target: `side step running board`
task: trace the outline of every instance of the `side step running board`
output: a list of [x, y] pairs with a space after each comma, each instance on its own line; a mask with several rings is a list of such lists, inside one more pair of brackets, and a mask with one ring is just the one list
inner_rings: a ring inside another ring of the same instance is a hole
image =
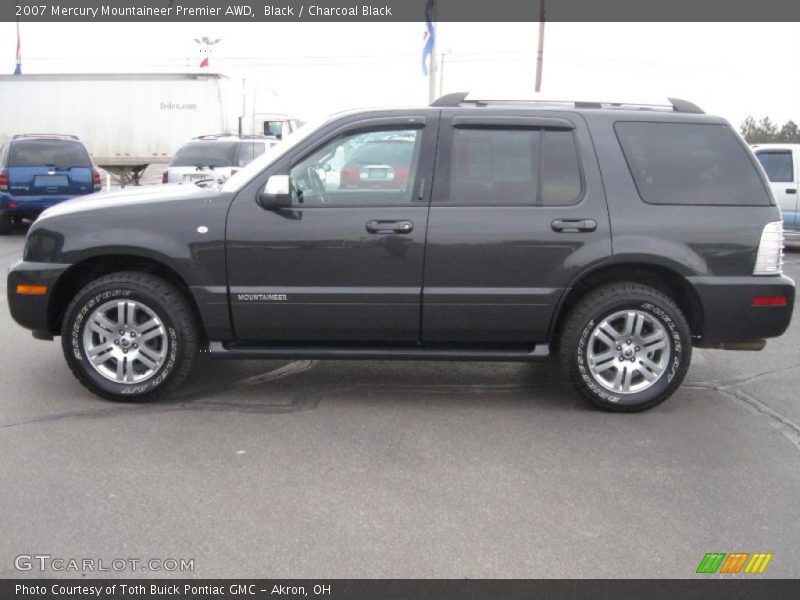
[[527, 362], [547, 359], [550, 353], [548, 344], [540, 344], [529, 348], [511, 349], [471, 349], [368, 347], [323, 347], [281, 346], [254, 346], [234, 344], [226, 344], [216, 341], [209, 342], [208, 353], [215, 358], [258, 359], [305, 359], [328, 360], [453, 360], [510, 362], [515, 361]]

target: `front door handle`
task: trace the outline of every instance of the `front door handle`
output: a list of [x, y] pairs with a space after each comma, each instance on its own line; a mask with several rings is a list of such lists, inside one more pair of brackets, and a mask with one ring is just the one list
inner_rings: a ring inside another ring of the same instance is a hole
[[795, 194], [797, 193], [797, 189], [795, 188], [788, 188], [784, 191], [788, 194]]
[[597, 221], [590, 219], [554, 219], [551, 224], [552, 230], [556, 232], [562, 232], [566, 233], [573, 232], [591, 232], [597, 230]]
[[413, 231], [413, 223], [408, 220], [371, 220], [367, 222], [366, 227], [367, 232], [374, 234], [385, 234], [389, 233], [406, 234]]

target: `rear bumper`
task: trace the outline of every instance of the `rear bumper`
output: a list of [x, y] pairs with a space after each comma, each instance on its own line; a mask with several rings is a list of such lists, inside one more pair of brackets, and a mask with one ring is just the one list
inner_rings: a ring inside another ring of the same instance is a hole
[[0, 193], [0, 215], [18, 216], [28, 218], [35, 218], [45, 210], [50, 207], [72, 198], [78, 197], [78, 195], [16, 196], [6, 193]]
[[[722, 343], [743, 342], [780, 336], [785, 332], [791, 320], [795, 299], [795, 285], [792, 279], [785, 276], [748, 276], [743, 277], [688, 277], [690, 282], [698, 293], [702, 307], [704, 324], [700, 346], [713, 346]], [[753, 306], [753, 300], [758, 297], [786, 297], [785, 305], [769, 305]]]
[[800, 244], [800, 230], [792, 229], [784, 229], [784, 240], [786, 244], [792, 245], [796, 245]]
[[[9, 269], [7, 280], [7, 293], [9, 308], [12, 318], [22, 327], [32, 330], [36, 334], [47, 334], [58, 333], [50, 331], [48, 308], [55, 284], [60, 277], [70, 266], [66, 264], [46, 263], [38, 263], [19, 261]], [[46, 286], [46, 293], [41, 295], [21, 294], [17, 292], [17, 285], [25, 285]]]

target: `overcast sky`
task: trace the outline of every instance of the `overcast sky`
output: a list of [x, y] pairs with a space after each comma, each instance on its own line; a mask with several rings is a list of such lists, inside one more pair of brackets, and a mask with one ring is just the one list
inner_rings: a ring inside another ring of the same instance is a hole
[[[22, 22], [23, 73], [196, 71], [202, 57], [193, 39], [203, 35], [223, 40], [213, 49], [210, 66], [241, 86], [242, 77], [277, 91], [282, 109], [308, 117], [349, 107], [427, 103], [429, 86], [420, 66], [424, 27], [422, 23], [369, 24], [359, 23], [231, 23], [227, 24], [97, 23], [65, 24]], [[550, 96], [643, 100], [671, 96], [692, 100], [708, 112], [720, 114], [738, 126], [747, 114], [800, 122], [800, 77], [795, 67], [800, 60], [800, 24], [588, 23], [547, 23], [543, 92]], [[443, 92], [472, 90], [485, 97], [529, 96], [533, 94], [538, 23], [439, 23], [437, 52], [444, 58]], [[16, 42], [14, 23], [0, 23], [0, 72], [13, 73]]]

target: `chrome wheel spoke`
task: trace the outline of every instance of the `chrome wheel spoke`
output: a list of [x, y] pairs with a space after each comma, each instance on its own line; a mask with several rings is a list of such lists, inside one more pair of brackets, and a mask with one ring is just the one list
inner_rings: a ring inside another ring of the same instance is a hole
[[651, 382], [658, 378], [659, 368], [660, 367], [651, 361], [647, 361], [643, 360], [638, 370], [647, 381]]
[[145, 356], [154, 362], [158, 362], [162, 360], [162, 355], [158, 352], [146, 346], [143, 345], [139, 347], [139, 355]]
[[113, 334], [118, 325], [113, 324], [104, 314], [95, 313], [90, 321], [90, 326], [94, 331], [100, 335], [108, 336]]
[[159, 336], [163, 336], [165, 334], [165, 330], [159, 321], [154, 319], [140, 326], [139, 327], [139, 344], [143, 343]]
[[113, 353], [111, 351], [114, 347], [113, 343], [109, 342], [104, 343], [90, 349], [88, 352], [89, 357], [92, 363], [96, 365], [102, 364], [111, 358]]
[[607, 321], [603, 321], [596, 329], [593, 335], [595, 337], [611, 348], [615, 347], [615, 338], [619, 336], [619, 334]]
[[623, 378], [625, 373], [626, 366], [622, 366], [617, 368], [615, 376], [613, 380], [613, 390], [620, 390]]
[[642, 341], [643, 343], [645, 352], [649, 355], [653, 353], [666, 347], [666, 334], [663, 332], [659, 332]]
[[135, 359], [149, 369], [155, 369], [158, 364], [156, 360], [153, 360], [142, 352], [140, 351]]
[[632, 311], [626, 314], [624, 326], [622, 334], [623, 337], [630, 337], [633, 333], [636, 324], [637, 318], [637, 313]]
[[623, 378], [621, 391], [624, 393], [629, 393], [630, 391], [632, 379], [635, 372], [636, 372], [635, 367], [627, 367]]
[[637, 319], [634, 326], [633, 335], [635, 337], [641, 337], [642, 330], [645, 323], [645, 319], [637, 314]]

